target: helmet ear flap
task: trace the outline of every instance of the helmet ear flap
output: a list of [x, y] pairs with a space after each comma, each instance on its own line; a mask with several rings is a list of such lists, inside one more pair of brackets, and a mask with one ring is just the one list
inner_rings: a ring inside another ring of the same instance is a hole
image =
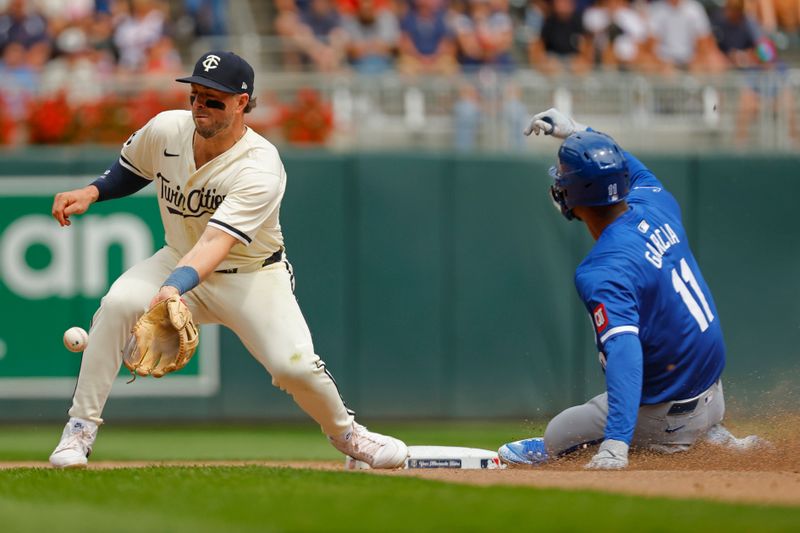
[[566, 198], [566, 191], [555, 184], [550, 186], [550, 196], [555, 206], [567, 220], [572, 220], [576, 218], [571, 208], [567, 207]]

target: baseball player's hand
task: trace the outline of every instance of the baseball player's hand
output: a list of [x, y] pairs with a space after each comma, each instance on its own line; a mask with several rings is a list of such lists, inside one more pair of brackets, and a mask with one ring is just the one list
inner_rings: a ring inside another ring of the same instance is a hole
[[564, 139], [576, 131], [583, 131], [587, 129], [586, 125], [581, 124], [554, 108], [551, 108], [543, 112], [534, 115], [524, 132], [528, 137], [532, 132], [536, 135], [542, 133], [562, 139]]
[[96, 187], [91, 185], [83, 188], [59, 193], [55, 196], [52, 208], [52, 215], [59, 223], [62, 227], [71, 225], [69, 216], [75, 214], [82, 214], [88, 210], [89, 206], [97, 200], [99, 196], [99, 192]]
[[611, 439], [603, 440], [598, 451], [593, 457], [590, 462], [584, 466], [588, 469], [601, 469], [605, 470], [622, 469], [628, 467], [628, 452], [629, 446], [625, 442]]
[[150, 310], [154, 307], [160, 302], [168, 299], [172, 296], [180, 296], [179, 292], [177, 288], [172, 286], [162, 286], [154, 297], [151, 301], [149, 308]]

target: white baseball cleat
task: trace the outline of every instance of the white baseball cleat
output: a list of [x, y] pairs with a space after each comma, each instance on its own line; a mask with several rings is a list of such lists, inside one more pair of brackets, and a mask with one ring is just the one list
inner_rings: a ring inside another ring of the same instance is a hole
[[93, 444], [96, 438], [98, 427], [96, 423], [83, 419], [74, 417], [69, 420], [64, 429], [59, 443], [49, 458], [51, 465], [58, 468], [84, 468], [88, 462], [88, 457], [91, 453]]
[[395, 438], [372, 432], [365, 427], [354, 422], [351, 430], [338, 437], [328, 437], [332, 445], [346, 455], [368, 464], [372, 469], [392, 469], [402, 467], [408, 455], [408, 448], [405, 443]]
[[709, 443], [725, 447], [729, 449], [743, 451], [758, 448], [770, 448], [772, 444], [768, 441], [755, 435], [751, 435], [741, 438], [736, 437], [726, 428], [721, 424], [716, 424], [709, 429], [706, 435], [705, 440]]

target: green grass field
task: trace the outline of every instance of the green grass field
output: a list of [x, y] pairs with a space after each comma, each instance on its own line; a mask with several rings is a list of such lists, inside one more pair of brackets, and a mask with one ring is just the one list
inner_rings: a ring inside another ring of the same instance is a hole
[[[800, 509], [633, 497], [582, 491], [545, 490], [520, 487], [474, 487], [396, 476], [382, 476], [366, 473], [259, 467], [162, 467], [61, 471], [49, 469], [0, 469], [0, 530], [11, 532], [36, 531], [192, 531], [537, 531], [797, 531], [800, 524]], [[92, 460], [324, 460], [341, 458], [314, 426], [280, 426], [248, 427], [103, 427]], [[541, 428], [517, 423], [375, 425], [373, 429], [392, 433], [412, 444], [464, 445], [491, 448], [506, 440], [540, 432]], [[51, 425], [39, 427], [0, 427], [0, 461], [45, 460], [58, 439], [60, 428]]]
[[[248, 426], [227, 425], [223, 426], [192, 425], [148, 427], [104, 425], [99, 433], [92, 460], [329, 460], [343, 458], [327, 441], [318, 427], [309, 424], [295, 424]], [[427, 444], [465, 446], [495, 449], [505, 441], [542, 434], [545, 425], [520, 422], [440, 423], [429, 422], [370, 426], [370, 429], [395, 435], [409, 444]], [[60, 437], [62, 424], [50, 424], [35, 426], [0, 426], [0, 461], [46, 460]]]

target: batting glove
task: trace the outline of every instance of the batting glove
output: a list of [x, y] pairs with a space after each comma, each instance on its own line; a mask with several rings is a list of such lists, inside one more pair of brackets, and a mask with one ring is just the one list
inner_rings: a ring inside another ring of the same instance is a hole
[[629, 446], [626, 442], [610, 439], [603, 441], [598, 451], [593, 457], [589, 463], [584, 466], [588, 469], [601, 469], [605, 470], [622, 469], [628, 467], [628, 454]]
[[524, 132], [528, 137], [532, 132], [536, 135], [543, 133], [546, 135], [551, 135], [557, 138], [564, 139], [576, 131], [585, 131], [588, 127], [577, 122], [553, 107], [543, 112], [534, 115]]

